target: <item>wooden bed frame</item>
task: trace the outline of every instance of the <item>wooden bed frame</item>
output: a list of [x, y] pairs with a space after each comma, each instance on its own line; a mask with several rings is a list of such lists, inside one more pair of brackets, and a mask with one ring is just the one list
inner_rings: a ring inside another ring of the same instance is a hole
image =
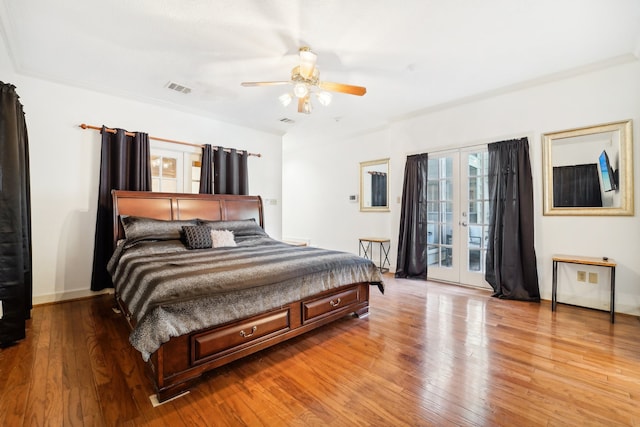
[[[257, 315], [181, 336], [172, 338], [153, 353], [147, 365], [160, 402], [167, 400], [185, 391], [205, 372], [292, 338], [352, 313], [359, 317], [367, 316], [369, 309], [369, 283], [355, 283], [324, 292], [283, 306], [277, 309]], [[197, 218], [208, 220], [239, 220], [253, 218], [263, 227], [263, 206], [260, 196], [213, 195], [143, 192], [112, 190], [113, 202], [114, 247], [116, 240], [125, 237], [119, 218], [121, 214], [168, 220], [190, 219]], [[129, 313], [128, 309], [116, 293], [116, 300], [123, 313]], [[133, 328], [135, 320], [127, 315], [128, 322]]]

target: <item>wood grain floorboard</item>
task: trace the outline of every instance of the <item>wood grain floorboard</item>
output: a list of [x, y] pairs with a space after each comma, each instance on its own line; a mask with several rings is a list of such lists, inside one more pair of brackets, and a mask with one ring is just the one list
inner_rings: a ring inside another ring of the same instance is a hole
[[42, 317], [42, 311], [33, 311], [32, 319], [28, 321], [26, 331], [28, 339], [17, 345], [0, 350], [0, 395], [0, 426], [22, 425], [26, 411], [32, 376], [32, 371], [35, 361], [36, 349], [41, 329]]
[[370, 315], [362, 320], [348, 317], [208, 373], [186, 395], [155, 408], [151, 404], [152, 386], [139, 353], [129, 345], [126, 321], [112, 310], [112, 297], [106, 295], [84, 300], [35, 307], [27, 328], [27, 339], [0, 351], [0, 425], [5, 426], [323, 426], [640, 426], [640, 323], [636, 317], [618, 314], [612, 326], [607, 312], [559, 304], [557, 312], [551, 312], [549, 302], [533, 303], [498, 300], [485, 291], [431, 282], [400, 280], [385, 275], [386, 295], [372, 288]]

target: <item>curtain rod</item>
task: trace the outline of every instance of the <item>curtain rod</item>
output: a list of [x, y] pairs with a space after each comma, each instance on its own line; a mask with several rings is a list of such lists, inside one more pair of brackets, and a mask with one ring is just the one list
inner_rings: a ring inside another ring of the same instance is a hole
[[[201, 144], [192, 143], [174, 140], [157, 137], [149, 136], [149, 139], [171, 143], [190, 146], [202, 148], [205, 147]], [[102, 127], [94, 126], [83, 123], [78, 126], [83, 129], [90, 129], [102, 131]], [[249, 156], [261, 157], [261, 153], [251, 153], [247, 152]], [[104, 129], [109, 133], [114, 133], [118, 132], [115, 129], [107, 128]], [[133, 136], [136, 135], [132, 132], [124, 132], [128, 136]], [[222, 149], [227, 152], [230, 152], [230, 149]], [[237, 150], [240, 151], [247, 151], [245, 150]], [[213, 149], [217, 149], [215, 146]]]

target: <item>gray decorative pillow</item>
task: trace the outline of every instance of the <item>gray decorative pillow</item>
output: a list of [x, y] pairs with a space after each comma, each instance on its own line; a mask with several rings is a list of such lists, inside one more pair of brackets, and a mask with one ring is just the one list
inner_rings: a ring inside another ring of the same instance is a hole
[[260, 227], [254, 219], [249, 219], [245, 220], [214, 221], [199, 220], [199, 224], [208, 226], [213, 230], [228, 230], [233, 232], [233, 235], [237, 238], [242, 237], [268, 236], [266, 232]]
[[183, 230], [185, 239], [185, 246], [189, 249], [197, 249], [212, 248], [212, 241], [211, 230], [208, 226], [200, 225], [191, 225], [189, 226], [182, 226]]
[[177, 240], [181, 239], [182, 227], [186, 225], [196, 225], [198, 220], [161, 220], [143, 217], [122, 215], [120, 219], [124, 229], [127, 244], [131, 244], [143, 240]]

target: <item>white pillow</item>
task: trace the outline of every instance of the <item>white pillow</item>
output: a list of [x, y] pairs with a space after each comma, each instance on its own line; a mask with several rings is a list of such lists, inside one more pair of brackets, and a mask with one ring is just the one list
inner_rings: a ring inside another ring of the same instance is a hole
[[213, 248], [224, 247], [233, 247], [237, 246], [234, 237], [233, 232], [228, 230], [211, 230], [211, 234], [212, 246]]

